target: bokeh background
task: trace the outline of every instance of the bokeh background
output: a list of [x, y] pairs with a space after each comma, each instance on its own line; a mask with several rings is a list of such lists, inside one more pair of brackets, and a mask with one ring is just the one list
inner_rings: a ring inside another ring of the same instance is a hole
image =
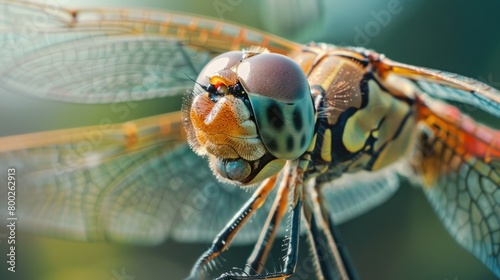
[[[140, 7], [154, 9], [167, 9], [211, 16], [223, 20], [241, 23], [300, 42], [319, 41], [338, 44], [363, 46], [385, 54], [393, 60], [457, 73], [481, 80], [500, 89], [500, 46], [499, 19], [500, 2], [495, 0], [463, 1], [386, 0], [276, 1], [213, 0], [207, 1], [131, 0], [79, 1], [61, 1], [68, 7], [97, 6]], [[476, 258], [463, 249], [449, 236], [419, 189], [404, 184], [394, 197], [385, 204], [358, 218], [341, 225], [340, 229], [361, 279], [414, 279], [457, 280], [496, 279]], [[187, 276], [193, 262], [210, 244], [184, 244], [168, 240], [155, 248], [119, 244], [81, 243], [44, 238], [18, 233], [17, 272], [13, 274], [5, 271], [5, 239], [0, 239], [0, 279], [31, 279], [38, 280], [93, 279], [117, 280], [128, 279], [180, 279]], [[109, 106], [88, 106], [45, 101], [2, 93], [0, 105], [0, 136], [95, 124], [104, 116], [110, 115]], [[131, 111], [130, 119], [179, 109], [180, 99], [165, 99], [142, 102], [137, 110]], [[300, 279], [314, 279], [314, 274], [301, 262], [308, 253], [307, 242], [302, 242], [300, 252], [302, 257], [299, 261]], [[227, 258], [239, 258], [241, 266], [251, 249], [250, 245], [230, 249], [232, 254]], [[397, 5], [401, 11], [392, 14], [389, 21], [377, 21], [377, 14], [388, 9], [388, 5]], [[6, 232], [2, 226], [0, 233]], [[498, 123], [497, 119], [489, 123]]]

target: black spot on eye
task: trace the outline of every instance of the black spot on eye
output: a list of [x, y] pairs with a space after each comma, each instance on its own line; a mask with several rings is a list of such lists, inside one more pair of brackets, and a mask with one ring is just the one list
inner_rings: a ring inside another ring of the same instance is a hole
[[296, 130], [300, 132], [303, 127], [303, 123], [302, 116], [300, 110], [300, 108], [296, 108], [293, 113], [293, 124]]
[[293, 151], [294, 147], [294, 140], [292, 136], [288, 136], [286, 144], [287, 146], [287, 151]]
[[266, 141], [266, 145], [269, 150], [276, 151], [277, 149], [277, 144], [275, 140], [271, 140], [267, 142]]
[[284, 118], [283, 113], [276, 103], [271, 103], [267, 109], [267, 117], [270, 125], [272, 129], [281, 130], [284, 126]]
[[303, 134], [300, 141], [300, 146], [301, 148], [305, 146], [306, 142], [305, 144], [306, 138], [305, 134]]

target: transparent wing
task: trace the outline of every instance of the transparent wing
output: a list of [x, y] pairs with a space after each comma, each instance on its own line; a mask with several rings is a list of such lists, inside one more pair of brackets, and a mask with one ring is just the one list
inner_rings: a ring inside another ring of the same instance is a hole
[[[24, 187], [17, 190], [20, 203], [18, 213], [23, 219], [22, 227], [35, 233], [78, 240], [109, 240], [139, 243], [156, 243], [169, 237], [187, 241], [210, 241], [250, 195], [233, 186], [218, 183], [209, 169], [206, 161], [194, 155], [186, 146], [179, 115], [164, 115], [119, 125], [108, 125], [0, 138], [0, 166], [17, 167], [19, 182]], [[3, 55], [0, 59], [0, 90], [50, 99], [83, 103], [99, 103], [137, 100], [182, 94], [193, 87], [193, 80], [209, 59], [221, 52], [259, 45], [276, 52], [286, 54], [298, 48], [297, 44], [239, 26], [193, 16], [165, 12], [125, 9], [90, 9], [72, 10], [21, 1], [0, 1], [0, 40]], [[238, 240], [255, 239], [260, 230], [257, 215]], [[213, 198], [214, 186], [218, 187], [218, 195]]]
[[328, 204], [332, 218], [337, 223], [341, 223], [349, 220], [367, 212], [386, 201], [398, 190], [400, 183], [399, 173], [400, 165], [398, 162], [389, 167], [375, 172], [369, 172], [361, 171], [354, 174], [343, 174], [339, 179], [326, 183], [322, 187], [322, 192]]
[[474, 79], [447, 72], [429, 69], [395, 62], [384, 57], [378, 64], [379, 70], [384, 73], [403, 77], [414, 83], [420, 90], [431, 97], [443, 100], [459, 102], [468, 106], [473, 106], [478, 109], [484, 111], [497, 117], [500, 117], [500, 91], [488, 85]]
[[402, 64], [384, 58], [375, 63], [380, 73], [390, 83], [410, 83], [424, 104], [417, 107], [421, 134], [416, 151], [410, 158], [410, 163], [418, 172], [425, 194], [450, 233], [462, 246], [471, 252], [490, 268], [500, 278], [500, 131], [491, 127], [479, 124], [456, 108], [440, 101], [453, 101], [463, 105], [462, 108], [474, 108], [486, 113], [498, 120], [500, 116], [500, 93], [497, 89], [472, 79], [449, 73]]
[[450, 233], [460, 244], [471, 252], [490, 268], [500, 278], [500, 131], [477, 123], [454, 107], [428, 99], [427, 103], [428, 107], [421, 107], [419, 114], [422, 119], [421, 134], [417, 151], [410, 159], [410, 163], [418, 170], [426, 195], [439, 216]]
[[415, 153], [409, 157], [409, 162], [417, 172], [417, 176], [411, 173], [406, 174], [411, 178], [415, 178], [421, 184], [427, 197], [450, 234], [465, 248], [471, 252], [491, 269], [500, 278], [500, 131], [496, 128], [480, 124], [457, 108], [442, 101], [452, 101], [457, 103], [460, 108], [478, 110], [485, 113], [495, 121], [489, 122], [496, 126], [500, 117], [500, 93], [497, 89], [475, 80], [454, 74], [398, 63], [382, 57], [373, 62], [379, 74], [390, 88], [406, 91], [409, 95], [416, 94], [420, 100], [416, 106], [419, 136]]
[[[235, 186], [219, 183], [213, 175], [206, 160], [194, 154], [184, 142], [185, 138], [179, 113], [172, 113], [116, 125], [107, 125], [0, 138], [0, 166], [16, 168], [18, 186], [16, 196], [18, 206], [16, 212], [21, 229], [48, 236], [86, 241], [106, 240], [131, 243], [152, 244], [158, 243], [170, 237], [182, 241], [199, 242], [210, 241], [252, 194]], [[271, 203], [266, 203], [261, 211], [240, 235], [236, 242], [248, 242], [256, 239]], [[7, 197], [7, 188], [1, 188], [0, 193], [2, 197]], [[5, 173], [1, 179], [6, 182]]]
[[0, 42], [3, 54], [0, 60], [0, 89], [44, 98], [82, 103], [99, 103], [145, 99], [182, 94], [185, 90], [193, 87], [192, 79], [196, 79], [199, 72], [212, 57], [219, 53], [257, 45], [268, 48], [272, 51], [285, 54], [297, 49], [300, 45], [266, 34], [235, 25], [204, 18], [167, 12], [126, 9], [91, 9], [69, 10], [53, 6], [45, 6], [28, 2], [0, 1]]

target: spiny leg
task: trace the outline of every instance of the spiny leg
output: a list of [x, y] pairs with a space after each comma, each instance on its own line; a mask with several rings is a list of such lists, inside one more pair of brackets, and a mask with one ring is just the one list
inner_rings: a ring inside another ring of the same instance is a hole
[[321, 218], [315, 208], [315, 207], [318, 202], [310, 195], [306, 195], [304, 205], [304, 213], [308, 232], [308, 236], [314, 260], [317, 268], [316, 272], [319, 279], [339, 280], [340, 279], [344, 280], [348, 279], [344, 268], [339, 256], [338, 252], [329, 250], [328, 239], [325, 232], [319, 224], [321, 224]]
[[321, 212], [324, 223], [328, 225], [327, 229], [330, 231], [328, 236], [332, 236], [329, 239], [330, 248], [336, 248], [343, 263], [343, 264], [349, 280], [358, 280], [359, 278], [353, 263], [348, 252], [347, 248], [344, 244], [341, 234], [338, 228], [331, 218], [326, 202], [320, 188], [317, 189], [319, 205], [321, 208]]
[[358, 279], [357, 275], [350, 260], [347, 250], [342, 242], [340, 234], [331, 219], [329, 213], [322, 195], [318, 190], [315, 182], [311, 181], [307, 188], [307, 192], [305, 200], [304, 211], [307, 223], [308, 223], [309, 237], [315, 260], [319, 269], [318, 273], [321, 278], [330, 279], [354, 280]]
[[290, 183], [292, 179], [289, 172], [286, 172], [283, 180], [280, 185], [274, 202], [266, 220], [258, 240], [251, 255], [247, 261], [247, 265], [244, 272], [249, 275], [261, 273], [275, 239], [276, 233], [285, 214], [288, 206], [288, 197], [290, 189]]
[[257, 275], [238, 275], [234, 273], [226, 273], [219, 277], [218, 280], [227, 279], [238, 279], [242, 280], [255, 279], [284, 279], [289, 277], [294, 273], [297, 262], [300, 230], [300, 223], [302, 207], [303, 187], [303, 172], [297, 168], [297, 161], [287, 167], [290, 171], [291, 180], [287, 184], [293, 197], [289, 203], [291, 207], [290, 234], [287, 238], [287, 250], [284, 259], [284, 266], [282, 271]]
[[211, 261], [215, 259], [225, 250], [226, 250], [237, 233], [241, 229], [251, 216], [265, 201], [265, 200], [274, 187], [276, 183], [278, 175], [275, 175], [262, 183], [261, 185], [247, 202], [220, 232], [216, 237], [210, 248], [201, 255], [194, 265], [188, 278], [189, 279], [203, 279], [203, 268]]
[[216, 280], [238, 280], [259, 279], [276, 280], [280, 279], [284, 279], [290, 277], [294, 271], [297, 263], [298, 249], [300, 229], [300, 220], [302, 204], [302, 201], [299, 199], [296, 204], [292, 211], [291, 228], [290, 235], [288, 238], [288, 244], [287, 253], [284, 258], [285, 262], [283, 270], [279, 272], [256, 275], [237, 275], [233, 273], [226, 273], [221, 276]]

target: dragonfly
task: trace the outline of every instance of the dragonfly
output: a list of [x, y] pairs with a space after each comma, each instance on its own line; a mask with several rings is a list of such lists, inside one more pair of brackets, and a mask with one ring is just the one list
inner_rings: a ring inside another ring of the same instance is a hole
[[[65, 9], [20, 2], [4, 2], [2, 6], [17, 16], [3, 20], [4, 43], [19, 48], [10, 50], [13, 56], [3, 58], [2, 90], [59, 101], [82, 103], [111, 103], [118, 114], [123, 107], [118, 106], [139, 99], [183, 95], [192, 89], [194, 100], [209, 89], [208, 82], [193, 81], [213, 59], [229, 51], [240, 50], [238, 66], [272, 53], [287, 55], [299, 68], [295, 73], [309, 74], [307, 84], [314, 99], [301, 99], [301, 104], [309, 105], [312, 122], [301, 127], [316, 128], [305, 142], [319, 143], [312, 146], [302, 145], [301, 160], [287, 158], [277, 175], [269, 175], [255, 193], [261, 195], [271, 187], [275, 189], [239, 235], [235, 242], [257, 239], [265, 223], [273, 223], [266, 214], [286, 215], [278, 209], [292, 209], [287, 244], [289, 252], [284, 272], [261, 272], [266, 255], [256, 250], [257, 261], [241, 273], [253, 276], [286, 277], [292, 270], [301, 215], [311, 231], [324, 231], [327, 245], [320, 246], [321, 234], [311, 233], [311, 248], [336, 256], [336, 246], [330, 241], [333, 224], [326, 213], [330, 211], [334, 221], [349, 219], [378, 204], [394, 193], [401, 176], [416, 177], [450, 234], [498, 275], [498, 232], [494, 229], [498, 216], [498, 146], [496, 129], [479, 124], [442, 100], [471, 104], [498, 119], [499, 109], [498, 90], [468, 78], [398, 63], [372, 51], [360, 48], [345, 48], [322, 44], [300, 45], [274, 36], [238, 26], [202, 18], [154, 11], [130, 10]], [[214, 178], [207, 161], [194, 154], [185, 144], [187, 138], [200, 154], [196, 129], [185, 131], [183, 127], [195, 126], [186, 115], [193, 111], [189, 100], [184, 114], [172, 113], [115, 125], [104, 119], [98, 126], [1, 138], [1, 166], [15, 166], [24, 185], [31, 188], [18, 191], [18, 198], [25, 206], [18, 210], [28, 230], [41, 234], [84, 241], [106, 240], [150, 244], [158, 243], [169, 237], [185, 241], [213, 238], [244, 202], [258, 197]], [[388, 153], [382, 155], [370, 150], [354, 154], [350, 148], [374, 142], [386, 136]], [[332, 140], [332, 136], [344, 145], [344, 159], [328, 157], [329, 153], [338, 155], [339, 151], [321, 144]], [[16, 30], [13, 23], [44, 15], [42, 27], [25, 25]], [[323, 278], [331, 276], [330, 266], [338, 265], [338, 261], [316, 260]], [[459, 204], [457, 193], [464, 186], [469, 208]], [[214, 263], [202, 257], [192, 273], [197, 276], [205, 265]], [[484, 239], [474, 239], [483, 227], [489, 228]], [[213, 170], [219, 165], [229, 171], [227, 161], [220, 164], [211, 159]], [[381, 100], [374, 105], [361, 99], [372, 96]], [[260, 130], [264, 120], [254, 111], [254, 118]], [[331, 71], [318, 71], [326, 62], [331, 63]], [[183, 202], [192, 202], [203, 209], [191, 209]], [[217, 88], [212, 99], [227, 95]], [[478, 197], [471, 200], [473, 190], [480, 185]], [[199, 231], [194, 228], [217, 228], [215, 232]], [[340, 117], [342, 125], [342, 134], [335, 130]], [[255, 107], [260, 99], [246, 98]], [[212, 215], [189, 215], [195, 210]], [[357, 102], [358, 115], [349, 110]], [[348, 129], [349, 119], [356, 123]], [[272, 145], [268, 142], [265, 146], [267, 152]], [[289, 201], [286, 192], [294, 194]], [[380, 111], [393, 118], [384, 118]], [[216, 202], [206, 202], [216, 196]]]

